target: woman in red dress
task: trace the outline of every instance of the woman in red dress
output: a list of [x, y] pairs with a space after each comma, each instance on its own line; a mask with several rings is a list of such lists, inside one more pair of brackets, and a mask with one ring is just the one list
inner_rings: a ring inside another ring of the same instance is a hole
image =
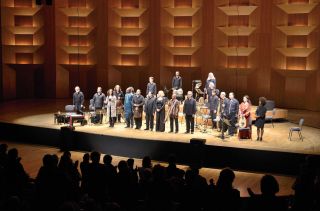
[[246, 126], [244, 127], [251, 127], [251, 103], [250, 99], [248, 95], [246, 95], [243, 97], [243, 101], [239, 106], [239, 120], [241, 117], [245, 117], [246, 121]]

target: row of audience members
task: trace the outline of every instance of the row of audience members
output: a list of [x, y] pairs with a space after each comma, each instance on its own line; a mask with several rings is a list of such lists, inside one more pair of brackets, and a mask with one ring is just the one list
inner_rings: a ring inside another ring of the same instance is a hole
[[198, 169], [192, 167], [186, 171], [177, 168], [175, 156], [169, 156], [167, 168], [159, 164], [153, 165], [150, 157], [144, 157], [141, 168], [135, 167], [134, 159], [121, 160], [116, 167], [112, 163], [112, 156], [106, 154], [101, 160], [101, 154], [97, 152], [85, 153], [79, 167], [79, 162], [71, 160], [71, 153], [67, 151], [60, 157], [48, 154], [43, 157], [43, 163], [35, 179], [30, 178], [25, 171], [18, 154], [18, 150], [14, 148], [9, 150], [6, 144], [1, 144], [0, 149], [0, 210], [17, 211], [31, 210], [74, 211], [135, 210], [157, 211], [176, 210], [219, 210], [266, 210], [270, 211], [293, 210], [319, 210], [319, 163], [316, 157], [309, 156], [304, 163], [293, 187], [295, 193], [292, 200], [288, 197], [279, 197], [275, 195], [279, 192], [279, 185], [275, 177], [268, 175], [263, 176], [260, 183], [261, 194], [256, 194], [249, 187], [248, 192], [250, 197], [246, 199], [240, 197], [240, 192], [232, 186], [236, 174], [229, 168], [222, 169], [216, 183], [211, 179], [208, 184], [205, 178], [200, 175]]

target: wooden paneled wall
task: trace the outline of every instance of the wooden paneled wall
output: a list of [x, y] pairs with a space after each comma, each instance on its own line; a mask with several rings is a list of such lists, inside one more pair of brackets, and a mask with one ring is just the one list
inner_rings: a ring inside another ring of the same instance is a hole
[[144, 93], [149, 76], [154, 76], [159, 89], [171, 87], [171, 79], [175, 71], [179, 70], [183, 78], [183, 91], [191, 90], [191, 80], [198, 79], [205, 81], [209, 72], [213, 72], [217, 79], [217, 87], [227, 92], [234, 91], [239, 99], [247, 93], [256, 104], [259, 96], [265, 96], [269, 99], [275, 100], [278, 107], [304, 109], [320, 111], [320, 4], [319, 0], [144, 0], [54, 0], [52, 6], [47, 5], [37, 6], [34, 0], [2, 0], [1, 5], [1, 96], [6, 100], [24, 98], [70, 98], [75, 84], [80, 86], [89, 101], [97, 86], [102, 86], [105, 91], [119, 83], [124, 89], [129, 86], [142, 89]]

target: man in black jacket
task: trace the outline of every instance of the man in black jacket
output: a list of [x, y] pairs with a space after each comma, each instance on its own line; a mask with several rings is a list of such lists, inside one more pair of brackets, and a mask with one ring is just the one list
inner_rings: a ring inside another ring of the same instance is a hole
[[187, 95], [187, 99], [184, 102], [183, 112], [185, 116], [186, 124], [186, 132], [184, 133], [190, 133], [190, 130], [192, 135], [194, 132], [194, 120], [197, 109], [196, 108], [196, 101], [192, 96], [192, 91], [188, 91]]
[[149, 128], [152, 132], [154, 125], [154, 114], [156, 109], [156, 105], [155, 103], [156, 97], [150, 92], [149, 92], [147, 97], [146, 97], [144, 106], [144, 110], [146, 117], [146, 126], [145, 130], [149, 130]]
[[141, 94], [141, 90], [139, 89], [137, 89], [136, 93], [133, 97], [132, 99], [133, 113], [135, 123], [136, 127], [135, 129], [140, 129], [142, 125], [142, 115], [144, 102], [144, 98]]
[[105, 98], [106, 98], [104, 93], [102, 93], [102, 88], [100, 87], [97, 88], [97, 93], [94, 94], [93, 99], [93, 106], [96, 112], [96, 117], [94, 121], [94, 122], [98, 123], [99, 121], [100, 125], [102, 123], [103, 115], [101, 111], [102, 107], [103, 109]]
[[180, 75], [179, 71], [176, 71], [175, 75], [172, 79], [172, 87], [174, 90], [178, 90], [178, 89], [182, 88], [182, 79]]
[[154, 79], [153, 77], [149, 77], [149, 84], [148, 82], [147, 86], [146, 94], [147, 96], [150, 91], [155, 97], [157, 93], [157, 87], [155, 82], [154, 84]]
[[84, 101], [84, 94], [80, 91], [80, 87], [78, 86], [76, 86], [75, 89], [75, 91], [73, 95], [73, 104], [77, 113], [83, 113], [82, 110], [83, 105]]

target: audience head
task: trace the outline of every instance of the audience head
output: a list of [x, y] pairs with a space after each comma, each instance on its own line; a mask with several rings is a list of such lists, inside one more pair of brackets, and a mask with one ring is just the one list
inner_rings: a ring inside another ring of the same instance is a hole
[[172, 99], [176, 99], [177, 95], [176, 94], [172, 94]]
[[149, 82], [152, 83], [154, 82], [154, 77], [149, 77]]
[[134, 159], [130, 158], [127, 160], [127, 164], [129, 168], [133, 169], [134, 167]]
[[159, 90], [158, 93], [158, 97], [164, 97], [165, 95], [163, 91], [161, 90]]
[[153, 96], [152, 92], [149, 92], [148, 95], [149, 98], [152, 98]]
[[105, 164], [111, 164], [112, 162], [112, 156], [110, 155], [105, 155], [103, 158], [104, 165]]
[[217, 187], [219, 187], [225, 189], [225, 188], [230, 189], [232, 188], [232, 185], [235, 178], [235, 175], [232, 169], [228, 168], [224, 168], [220, 173], [217, 183]]
[[261, 180], [260, 183], [260, 187], [262, 194], [267, 195], [274, 195], [279, 192], [279, 185], [277, 181], [274, 176], [270, 175], [264, 175]]
[[9, 150], [8, 153], [8, 159], [11, 160], [17, 160], [18, 158], [18, 150], [15, 148], [13, 148]]
[[88, 163], [89, 163], [90, 159], [90, 157], [89, 153], [85, 153], [83, 156], [83, 162]]
[[137, 89], [136, 92], [137, 95], [140, 95], [141, 94], [141, 90], [139, 89]]
[[90, 156], [91, 159], [93, 163], [99, 163], [100, 162], [100, 158], [101, 154], [99, 152], [95, 151], [91, 153]]
[[175, 73], [175, 76], [179, 76], [180, 74], [179, 70], [178, 72], [177, 70]]
[[8, 147], [8, 145], [6, 144], [1, 144], [0, 147], [0, 154], [4, 154], [7, 153]]
[[142, 167], [147, 168], [152, 168], [151, 158], [149, 156], [145, 156], [142, 161]]
[[97, 93], [100, 93], [98, 94], [102, 93], [102, 87], [98, 87], [97, 89]]
[[118, 167], [119, 173], [124, 172], [128, 172], [128, 166], [126, 161], [122, 160], [118, 163]]

